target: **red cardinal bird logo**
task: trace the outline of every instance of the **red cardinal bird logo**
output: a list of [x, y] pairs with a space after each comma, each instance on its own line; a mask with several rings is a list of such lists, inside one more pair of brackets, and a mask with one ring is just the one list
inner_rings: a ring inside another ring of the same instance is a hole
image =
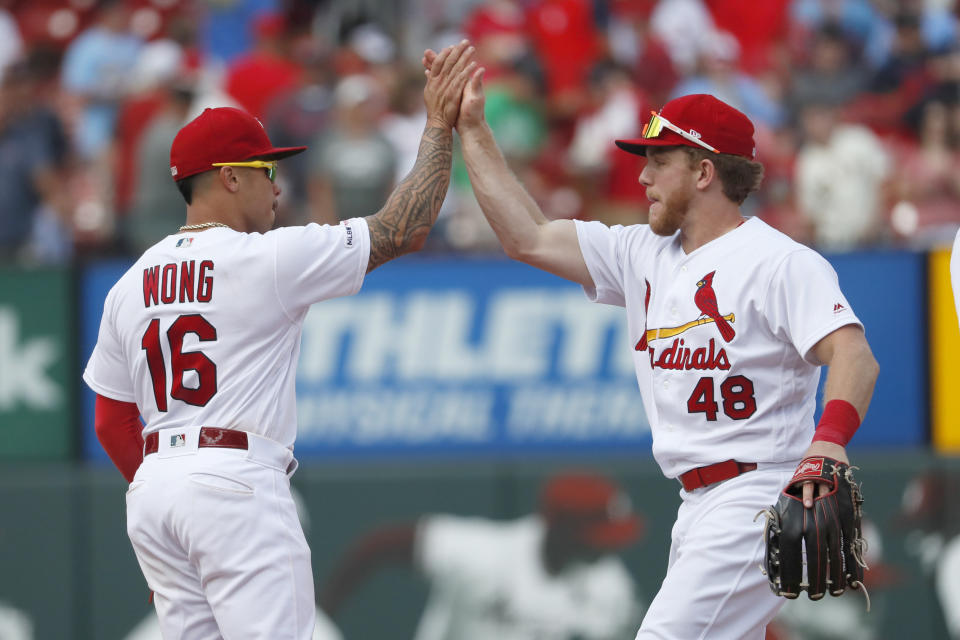
[[697, 284], [698, 289], [695, 294], [694, 299], [696, 305], [703, 315], [705, 315], [712, 319], [716, 325], [721, 335], [726, 342], [732, 341], [736, 334], [734, 329], [720, 313], [716, 296], [712, 286], [713, 278], [716, 271], [713, 271], [703, 277]]

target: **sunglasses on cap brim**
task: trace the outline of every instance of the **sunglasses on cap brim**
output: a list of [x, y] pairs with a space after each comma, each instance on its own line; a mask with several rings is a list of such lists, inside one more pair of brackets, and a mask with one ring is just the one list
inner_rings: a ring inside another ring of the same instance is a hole
[[275, 182], [277, 176], [278, 166], [278, 161], [274, 160], [268, 161], [255, 160], [253, 161], [236, 162], [212, 163], [213, 167], [222, 167], [226, 166], [235, 167], [261, 168], [266, 170], [267, 177], [271, 182]]
[[720, 153], [717, 149], [703, 141], [697, 137], [675, 125], [655, 112], [651, 111], [652, 116], [650, 120], [644, 127], [641, 136], [644, 139], [653, 139], [658, 138], [665, 128], [698, 145], [706, 149], [715, 153]]

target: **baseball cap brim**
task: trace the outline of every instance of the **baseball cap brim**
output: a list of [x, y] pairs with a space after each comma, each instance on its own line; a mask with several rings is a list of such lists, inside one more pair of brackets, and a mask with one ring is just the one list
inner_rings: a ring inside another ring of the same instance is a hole
[[262, 159], [267, 160], [277, 160], [289, 157], [300, 153], [306, 150], [307, 146], [299, 146], [297, 147], [277, 147], [269, 149], [266, 152], [258, 153], [242, 160]]
[[696, 147], [696, 146], [674, 132], [667, 130], [662, 133], [659, 137], [655, 138], [626, 139], [622, 140], [615, 140], [615, 144], [621, 149], [630, 153], [638, 155], [645, 156], [647, 147], [687, 146]]
[[635, 515], [624, 519], [595, 524], [584, 530], [584, 540], [594, 547], [600, 549], [608, 549], [613, 550], [622, 548], [636, 541], [640, 536], [642, 529], [642, 523], [640, 517]]

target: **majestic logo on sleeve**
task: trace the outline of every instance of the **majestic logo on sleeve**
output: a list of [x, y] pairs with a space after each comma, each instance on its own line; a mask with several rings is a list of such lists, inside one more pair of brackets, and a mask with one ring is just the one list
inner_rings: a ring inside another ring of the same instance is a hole
[[[729, 313], [724, 315], [720, 313], [716, 295], [712, 285], [716, 270], [704, 276], [697, 284], [694, 301], [701, 314], [698, 318], [678, 326], [653, 329], [645, 329], [635, 347], [636, 351], [649, 350], [652, 368], [677, 369], [730, 369], [730, 362], [722, 345], [718, 349], [715, 338], [710, 338], [707, 346], [695, 348], [685, 345], [685, 340], [681, 338], [674, 339], [670, 346], [657, 352], [650, 344], [654, 340], [673, 338], [695, 327], [707, 324], [715, 324], [722, 340], [729, 343], [737, 335], [731, 323], [735, 322], [735, 313]], [[648, 308], [651, 293], [648, 281], [644, 307]]]

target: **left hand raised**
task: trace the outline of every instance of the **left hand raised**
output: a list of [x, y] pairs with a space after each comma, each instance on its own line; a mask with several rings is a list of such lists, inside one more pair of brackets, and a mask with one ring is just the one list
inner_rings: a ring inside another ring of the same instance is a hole
[[[427, 111], [428, 121], [452, 130], [458, 118], [463, 89], [475, 68], [477, 63], [471, 61], [475, 49], [466, 39], [457, 44], [447, 47], [438, 54], [434, 54], [430, 66], [425, 65], [425, 73], [427, 81], [424, 91], [424, 99]], [[433, 54], [432, 50], [426, 53]]]

